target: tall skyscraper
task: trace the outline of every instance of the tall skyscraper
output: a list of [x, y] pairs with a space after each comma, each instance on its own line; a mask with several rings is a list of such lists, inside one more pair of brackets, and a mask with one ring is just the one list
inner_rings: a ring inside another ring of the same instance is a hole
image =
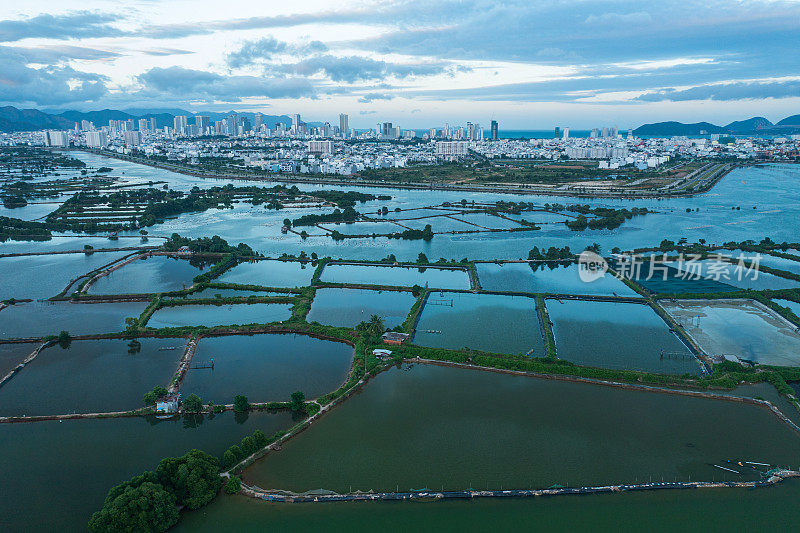
[[557, 126], [556, 126], [554, 130], [554, 138], [557, 139], [561, 137], [561, 128]]
[[188, 122], [187, 117], [183, 115], [179, 115], [174, 117], [173, 121], [174, 125], [175, 134], [183, 136], [187, 134], [187, 130]]
[[260, 131], [263, 124], [263, 114], [258, 112], [254, 114], [253, 129], [254, 131], [258, 132]]
[[148, 129], [148, 120], [146, 119], [139, 119], [138, 122], [138, 127], [139, 131], [147, 131]]
[[293, 121], [292, 125], [296, 131], [299, 131], [301, 125], [301, 121], [300, 114], [295, 114], [293, 117]]
[[498, 123], [496, 120], [492, 120], [491, 122], [490, 139], [493, 140], [498, 140], [499, 136], [499, 128]]
[[569, 127], [564, 127], [563, 130], [563, 139], [569, 139]]
[[206, 135], [210, 126], [210, 116], [196, 115], [195, 118], [195, 122], [197, 131], [197, 135]]
[[155, 117], [151, 117], [150, 120], [150, 130], [155, 132], [157, 129], [157, 122]]
[[349, 133], [348, 118], [349, 118], [347, 114], [339, 114], [339, 130], [342, 137], [347, 138]]
[[239, 118], [237, 114], [233, 113], [228, 116], [227, 121], [227, 126], [228, 132], [227, 132], [229, 136], [234, 136], [238, 135]]

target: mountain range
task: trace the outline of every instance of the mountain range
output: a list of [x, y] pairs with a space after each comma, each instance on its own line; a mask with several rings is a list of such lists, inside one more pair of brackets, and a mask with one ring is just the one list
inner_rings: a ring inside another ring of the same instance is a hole
[[[247, 117], [252, 125], [254, 118], [254, 112], [200, 112], [194, 113], [178, 108], [133, 108], [122, 110], [103, 109], [98, 111], [82, 112], [72, 110], [60, 112], [46, 112], [34, 109], [20, 109], [10, 106], [0, 107], [0, 132], [32, 131], [47, 129], [69, 129], [83, 120], [89, 120], [98, 127], [108, 124], [109, 120], [132, 120], [156, 118], [157, 127], [172, 126], [174, 117], [182, 114], [191, 118], [197, 115], [209, 116], [211, 121], [221, 120], [231, 114]], [[744, 120], [732, 122], [724, 126], [718, 126], [708, 122], [684, 123], [673, 121], [645, 124], [632, 131], [636, 136], [662, 136], [716, 134], [729, 135], [733, 134], [742, 135], [784, 135], [800, 133], [800, 114], [788, 117], [774, 124], [764, 117], [755, 117]], [[292, 119], [287, 115], [262, 115], [264, 124], [273, 129], [277, 123], [292, 124]], [[320, 122], [309, 122], [308, 125], [320, 125]]]

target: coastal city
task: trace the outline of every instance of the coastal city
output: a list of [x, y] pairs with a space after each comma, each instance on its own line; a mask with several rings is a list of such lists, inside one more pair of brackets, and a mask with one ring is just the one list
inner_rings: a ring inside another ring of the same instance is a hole
[[0, 6], [0, 449], [0, 531], [124, 532], [589, 530], [792, 531], [800, 520], [800, 96], [792, 44], [800, 30], [800, 4], [765, 0], [639, 3], [605, 0], [589, 3], [381, 0], [291, 4], [162, 0], [31, 2]]

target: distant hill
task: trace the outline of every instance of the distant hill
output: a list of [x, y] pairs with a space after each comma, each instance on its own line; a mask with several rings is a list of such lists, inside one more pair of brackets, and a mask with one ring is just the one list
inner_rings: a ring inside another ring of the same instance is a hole
[[74, 123], [75, 122], [79, 123], [83, 120], [87, 120], [94, 123], [96, 125], [108, 125], [110, 120], [126, 120], [136, 118], [135, 116], [118, 110], [105, 109], [98, 111], [83, 112], [75, 111], [67, 111], [63, 112], [58, 115], [67, 119]]
[[793, 127], [800, 127], [800, 113], [786, 118], [778, 122], [775, 126], [782, 127], [788, 126]]
[[649, 136], [680, 136], [710, 134], [723, 134], [728, 132], [723, 128], [707, 122], [702, 122], [690, 124], [686, 124], [674, 121], [669, 121], [643, 125], [635, 129], [633, 133], [638, 136], [646, 135]]
[[10, 106], [0, 107], [0, 132], [33, 131], [47, 129], [67, 129], [73, 126], [73, 121], [63, 117], [47, 114], [35, 109], [20, 109]]
[[732, 122], [724, 127], [724, 129], [732, 133], [742, 133], [744, 134], [760, 130], [771, 128], [774, 125], [769, 120], [763, 117], [755, 117], [745, 120]]

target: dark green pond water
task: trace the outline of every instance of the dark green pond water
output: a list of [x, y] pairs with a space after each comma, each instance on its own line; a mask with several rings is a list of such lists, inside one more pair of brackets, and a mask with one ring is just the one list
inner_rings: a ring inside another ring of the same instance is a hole
[[401, 324], [407, 316], [416, 299], [410, 292], [390, 291], [381, 291], [358, 289], [321, 288], [317, 290], [309, 313], [306, 321], [336, 326], [352, 327], [363, 321], [368, 321], [372, 315], [376, 314], [382, 318], [387, 328], [392, 328]]
[[142, 395], [156, 385], [167, 385], [176, 369], [185, 345], [185, 339], [162, 339], [142, 338], [140, 352], [130, 353], [129, 340], [118, 339], [73, 341], [66, 350], [57, 345], [45, 349], [30, 363], [0, 388], [0, 416], [37, 415], [131, 410], [142, 406]]
[[196, 305], [182, 305], [162, 308], [153, 313], [146, 326], [156, 328], [169, 327], [194, 326], [241, 325], [257, 323], [262, 324], [285, 320], [291, 317], [291, 304], [272, 304], [257, 303], [253, 304]]
[[58, 335], [63, 329], [73, 335], [80, 335], [102, 333], [114, 333], [124, 331], [126, 327], [125, 319], [129, 317], [138, 318], [147, 306], [148, 302], [92, 303], [48, 302], [28, 302], [7, 307], [0, 312], [0, 338], [28, 338]]
[[217, 403], [233, 403], [234, 395], [243, 394], [252, 402], [271, 401], [286, 401], [294, 391], [301, 391], [310, 399], [337, 389], [346, 379], [352, 362], [353, 348], [345, 344], [302, 335], [282, 334], [264, 334], [251, 336], [238, 335], [202, 338], [199, 343], [193, 361], [199, 363], [214, 360], [214, 369], [189, 369], [180, 388], [185, 396], [195, 393], [206, 401]]
[[582, 365], [618, 369], [628, 369], [662, 373], [682, 374], [687, 373], [698, 374], [700, 370], [699, 364], [690, 351], [650, 306], [631, 303], [546, 299], [546, 306], [552, 322], [558, 357]]
[[0, 379], [4, 376], [19, 364], [23, 360], [35, 350], [39, 343], [15, 343], [13, 344], [0, 344]]
[[94, 282], [89, 289], [89, 294], [135, 294], [164, 292], [183, 289], [192, 285], [194, 277], [203, 272], [207, 267], [201, 268], [191, 265], [189, 261], [165, 256], [154, 256], [134, 261]]
[[268, 435], [292, 425], [290, 413], [252, 413], [245, 418], [238, 418], [230, 412], [213, 417], [187, 420], [149, 421], [143, 418], [57, 421], [19, 424], [0, 424], [0, 470], [3, 474], [0, 478], [0, 529], [6, 531], [85, 531], [89, 515], [101, 507], [108, 489], [148, 469], [153, 469], [163, 457], [181, 455], [194, 447], [219, 456], [231, 445], [260, 428]]
[[525, 354], [532, 350], [535, 356], [544, 356], [544, 343], [534, 299], [522, 296], [443, 292], [431, 292], [427, 299], [416, 327], [413, 342], [424, 346], [457, 349], [466, 347], [478, 350], [500, 353]]
[[790, 530], [793, 524], [800, 523], [800, 481], [790, 480], [778, 486], [756, 490], [722, 489], [587, 495], [536, 499], [525, 499], [423, 502], [366, 502], [310, 504], [272, 504], [240, 496], [223, 496], [202, 510], [185, 514], [175, 531], [197, 532], [315, 531], [347, 532], [364, 531], [531, 531], [655, 531], [663, 532], [686, 531], [709, 532], [756, 531], [765, 529]]
[[224, 298], [233, 297], [245, 297], [254, 296], [258, 297], [281, 296], [291, 296], [285, 293], [281, 293], [265, 291], [255, 291], [236, 289], [206, 288], [189, 294], [184, 296], [174, 297], [178, 299], [214, 299], [218, 297]]
[[614, 482], [653, 480], [741, 479], [711, 466], [729, 458], [786, 465], [800, 464], [800, 436], [764, 408], [730, 402], [632, 391], [592, 385], [515, 377], [486, 372], [418, 365], [409, 370], [394, 369], [377, 377], [359, 394], [331, 412], [297, 438], [286, 443], [282, 451], [269, 455], [251, 466], [245, 474], [246, 481], [265, 488], [280, 488], [300, 491], [322, 488], [338, 491], [361, 490], [500, 488], [548, 487], [555, 483], [572, 486]]

